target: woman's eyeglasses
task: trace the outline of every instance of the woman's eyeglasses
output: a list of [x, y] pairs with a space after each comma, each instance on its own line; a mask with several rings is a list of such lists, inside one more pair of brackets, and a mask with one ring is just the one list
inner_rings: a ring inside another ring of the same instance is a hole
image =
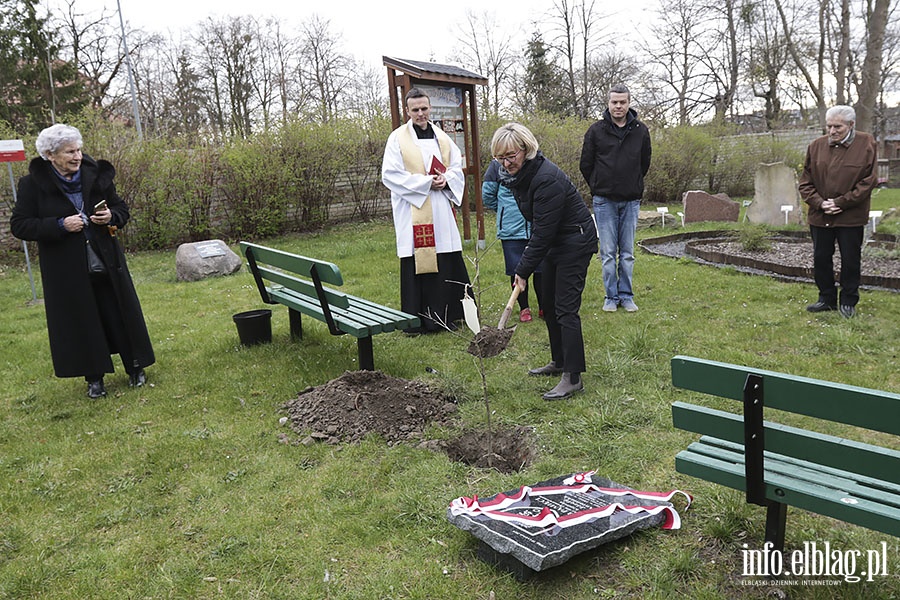
[[524, 150], [520, 149], [515, 152], [507, 154], [502, 156], [494, 156], [492, 157], [502, 164], [513, 163], [517, 157]]

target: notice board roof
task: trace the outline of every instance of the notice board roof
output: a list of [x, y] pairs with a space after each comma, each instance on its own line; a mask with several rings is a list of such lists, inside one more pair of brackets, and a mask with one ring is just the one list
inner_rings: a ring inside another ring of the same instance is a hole
[[487, 78], [481, 75], [454, 65], [449, 65], [383, 56], [383, 64], [388, 67], [402, 72], [414, 78], [461, 84], [478, 85], [487, 85]]

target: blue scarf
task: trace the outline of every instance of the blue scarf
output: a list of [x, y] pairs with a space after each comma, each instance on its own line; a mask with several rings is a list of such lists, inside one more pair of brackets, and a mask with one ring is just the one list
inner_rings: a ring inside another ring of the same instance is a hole
[[[51, 169], [59, 182], [61, 189], [76, 209], [85, 225], [83, 232], [88, 239], [92, 238], [89, 226], [90, 222], [84, 210], [81, 173], [80, 169], [73, 175], [71, 181], [62, 176], [52, 165]], [[59, 219], [58, 222], [61, 228], [63, 219]]]
[[55, 168], [51, 168], [58, 181], [62, 190], [79, 213], [83, 213], [83, 200], [82, 189], [81, 170], [75, 173], [71, 180], [65, 179]]

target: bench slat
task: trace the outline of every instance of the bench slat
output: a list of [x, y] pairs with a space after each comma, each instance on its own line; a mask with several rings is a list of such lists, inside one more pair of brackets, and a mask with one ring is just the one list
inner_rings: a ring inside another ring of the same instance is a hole
[[[764, 426], [765, 448], [772, 452], [818, 463], [837, 469], [853, 472], [880, 480], [897, 481], [900, 476], [900, 452], [872, 445], [765, 421]], [[742, 416], [727, 412], [677, 401], [672, 405], [673, 423], [677, 428], [739, 444], [744, 443], [744, 429]]]
[[418, 326], [419, 319], [408, 313], [372, 302], [362, 298], [347, 294], [347, 297], [351, 303], [355, 302], [361, 305], [366, 305], [373, 314], [379, 314], [387, 321], [408, 321], [412, 316], [416, 321]]
[[[289, 290], [282, 288], [273, 288], [269, 292], [273, 299], [282, 304], [299, 312], [324, 322], [324, 312], [316, 299], [293, 293]], [[345, 314], [344, 309], [332, 308], [332, 317], [336, 326], [342, 331], [358, 338], [368, 337], [374, 333], [379, 333], [380, 329], [370, 327], [367, 323], [362, 323]]]
[[741, 401], [742, 391], [748, 373], [758, 374], [764, 379], [765, 406], [896, 435], [900, 435], [900, 395], [881, 391], [729, 364], [684, 356], [676, 356], [671, 361], [673, 386]]
[[240, 242], [240, 246], [245, 256], [248, 248], [252, 249], [254, 256], [259, 263], [264, 263], [287, 271], [310, 277], [312, 265], [316, 265], [321, 282], [333, 285], [343, 285], [343, 278], [336, 264], [286, 252], [275, 249], [246, 242]]
[[[900, 487], [895, 482], [876, 479], [851, 472], [825, 467], [816, 463], [778, 454], [766, 452], [766, 470], [800, 480], [840, 490], [859, 498], [864, 498], [880, 503], [900, 508]], [[700, 441], [690, 445], [688, 450], [700, 454], [704, 454], [724, 461], [744, 466], [743, 446], [715, 438], [704, 436]]]
[[[900, 537], [900, 509], [865, 499], [857, 499], [854, 505], [843, 500], [848, 496], [844, 492], [772, 472], [767, 469], [765, 475], [765, 495], [767, 499]], [[743, 465], [696, 453], [689, 450], [681, 451], [676, 457], [676, 468], [679, 472], [730, 487], [737, 490], [746, 491]]]
[[[380, 306], [352, 296], [348, 296], [349, 307], [345, 309], [337, 307], [331, 307], [332, 317], [339, 329], [355, 337], [366, 337], [379, 333], [414, 327], [420, 325], [418, 319], [408, 314], [397, 311], [384, 312]], [[312, 317], [323, 320], [324, 315], [317, 301], [283, 288], [267, 288], [271, 296], [279, 302]]]
[[349, 299], [350, 303], [349, 312], [355, 315], [359, 318], [364, 318], [378, 324], [382, 331], [388, 332], [397, 329], [404, 329], [414, 327], [418, 327], [418, 319], [409, 314], [397, 311], [357, 298], [351, 296]]
[[[278, 271], [273, 270], [258, 264], [258, 271], [264, 279], [283, 287], [290, 291], [295, 291], [306, 296], [310, 296], [314, 301], [318, 302], [316, 289], [312, 282], [299, 279]], [[349, 300], [346, 294], [323, 286], [323, 291], [330, 306], [345, 308], [349, 307]]]

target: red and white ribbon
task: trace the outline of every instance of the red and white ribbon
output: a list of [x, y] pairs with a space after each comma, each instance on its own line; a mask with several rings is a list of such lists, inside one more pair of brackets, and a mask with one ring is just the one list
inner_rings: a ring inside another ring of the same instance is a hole
[[523, 486], [516, 493], [509, 495], [501, 493], [488, 501], [480, 501], [477, 496], [457, 498], [450, 503], [450, 511], [454, 516], [465, 515], [496, 520], [536, 529], [540, 533], [590, 522], [610, 515], [620, 510], [633, 514], [666, 514], [662, 529], [679, 529], [681, 523], [679, 514], [673, 506], [639, 505], [617, 502], [564, 515], [560, 515], [548, 507], [543, 507], [537, 515], [527, 515], [507, 511], [530, 506], [530, 497], [597, 492], [611, 496], [631, 496], [641, 499], [668, 502], [677, 495], [683, 495], [687, 501], [685, 508], [689, 507], [693, 499], [691, 495], [679, 490], [664, 492], [650, 492], [616, 488], [604, 488], [591, 483], [593, 471], [576, 474], [563, 481], [570, 485], [535, 487]]

